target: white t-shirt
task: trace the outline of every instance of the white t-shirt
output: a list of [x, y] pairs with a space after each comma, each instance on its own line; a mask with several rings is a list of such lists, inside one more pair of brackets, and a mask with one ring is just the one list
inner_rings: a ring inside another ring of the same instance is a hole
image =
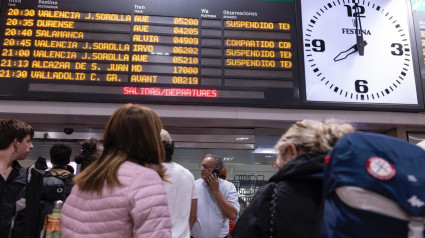
[[169, 176], [168, 180], [172, 182], [163, 182], [167, 196], [168, 204], [172, 225], [172, 238], [189, 238], [190, 234], [189, 219], [192, 199], [197, 199], [197, 193], [196, 188], [194, 182], [194, 177], [191, 172], [182, 166], [174, 162], [169, 163], [165, 162], [161, 164], [167, 169], [165, 174]]
[[[222, 238], [226, 236], [229, 231], [229, 219], [224, 216], [214, 196], [210, 190], [208, 186], [202, 178], [195, 180], [195, 183], [198, 194], [198, 207], [197, 220], [194, 225], [191, 231], [192, 236], [196, 238]], [[219, 189], [220, 191], [226, 199], [228, 201], [236, 208], [239, 214], [239, 209], [238, 194], [234, 185], [226, 180], [218, 179], [219, 183]]]

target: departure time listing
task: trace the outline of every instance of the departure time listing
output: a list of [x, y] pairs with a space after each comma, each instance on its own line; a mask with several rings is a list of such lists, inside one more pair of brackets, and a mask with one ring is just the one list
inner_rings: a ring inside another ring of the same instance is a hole
[[[128, 95], [207, 97], [221, 97], [218, 90], [202, 89], [203, 85], [225, 86], [228, 72], [232, 72], [232, 78], [251, 79], [258, 80], [258, 73], [250, 73], [271, 70], [278, 73], [263, 74], [262, 78], [272, 80], [291, 80], [291, 73], [284, 73], [293, 71], [293, 47], [291, 37], [291, 24], [284, 22], [250, 21], [230, 20], [221, 21], [212, 27], [204, 27], [207, 21], [201, 18], [158, 16], [131, 14], [88, 12], [53, 10], [9, 8], [1, 19], [4, 27], [2, 33], [0, 63], [0, 78], [15, 79], [26, 79], [58, 81], [85, 81], [101, 85], [107, 85], [101, 82], [112, 83], [123, 87], [123, 94]], [[273, 75], [285, 75], [282, 79], [270, 77]], [[189, 85], [195, 88], [181, 88]]]

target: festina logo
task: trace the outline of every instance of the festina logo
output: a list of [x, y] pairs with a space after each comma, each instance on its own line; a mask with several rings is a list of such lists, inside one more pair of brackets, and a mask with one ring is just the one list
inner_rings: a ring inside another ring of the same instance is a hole
[[[342, 28], [342, 34], [360, 34], [360, 31], [359, 29], [358, 29]], [[361, 31], [363, 34], [364, 35], [371, 35], [371, 32], [370, 31], [366, 29], [362, 29], [362, 31]]]
[[425, 205], [425, 203], [419, 199], [415, 194], [413, 197], [412, 195], [412, 197], [408, 199], [409, 204], [410, 203], [412, 207], [421, 207]]

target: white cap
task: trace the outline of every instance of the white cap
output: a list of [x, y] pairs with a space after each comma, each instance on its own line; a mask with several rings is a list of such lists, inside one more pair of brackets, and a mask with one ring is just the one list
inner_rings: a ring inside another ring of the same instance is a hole
[[160, 136], [161, 136], [161, 140], [169, 142], [170, 140], [171, 142], [171, 138], [169, 133], [167, 133], [169, 132], [163, 129], [161, 129]]

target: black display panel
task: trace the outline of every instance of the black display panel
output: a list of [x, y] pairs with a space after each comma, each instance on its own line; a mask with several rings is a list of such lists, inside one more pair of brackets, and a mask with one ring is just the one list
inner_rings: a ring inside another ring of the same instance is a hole
[[233, 105], [275, 107], [299, 107], [299, 73], [297, 52], [297, 26], [294, 1], [201, 0], [110, 1], [100, 0], [4, 0], [1, 5], [0, 26], [1, 43], [0, 68], [0, 97], [5, 98], [76, 101], [135, 102], [219, 105]]

